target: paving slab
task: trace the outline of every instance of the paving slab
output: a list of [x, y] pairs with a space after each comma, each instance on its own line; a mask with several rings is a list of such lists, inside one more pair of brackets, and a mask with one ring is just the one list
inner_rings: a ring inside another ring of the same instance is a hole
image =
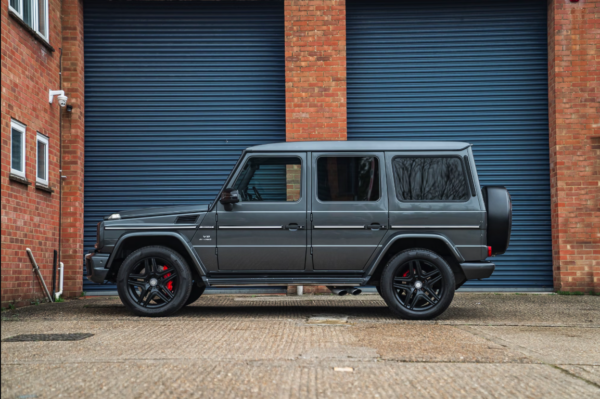
[[79, 341], [60, 341], [2, 342], [1, 359], [2, 398], [173, 397], [249, 397], [288, 398], [339, 397], [507, 397], [600, 398], [599, 308], [600, 298], [535, 295], [458, 294], [448, 313], [433, 321], [407, 321], [394, 318], [379, 296], [336, 297], [330, 296], [280, 297], [246, 297], [208, 296], [170, 318], [140, 318], [129, 313], [117, 299], [75, 300], [57, 304], [47, 304], [2, 312], [1, 340], [21, 334], [94, 334]]

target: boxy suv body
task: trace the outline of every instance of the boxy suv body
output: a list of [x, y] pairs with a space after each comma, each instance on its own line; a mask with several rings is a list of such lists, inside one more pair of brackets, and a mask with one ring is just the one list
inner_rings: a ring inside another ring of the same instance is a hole
[[206, 287], [285, 285], [326, 285], [336, 292], [360, 292], [360, 286], [375, 285], [394, 314], [407, 319], [430, 319], [442, 313], [452, 301], [455, 290], [468, 280], [488, 278], [496, 266], [485, 258], [505, 252], [509, 242], [512, 216], [510, 195], [503, 187], [480, 187], [470, 144], [458, 142], [351, 141], [347, 142], [303, 142], [260, 145], [245, 150], [215, 201], [211, 204], [130, 210], [107, 216], [98, 226], [96, 250], [86, 256], [87, 275], [95, 283], [116, 282], [120, 297], [127, 308], [142, 316], [165, 316], [198, 299]]

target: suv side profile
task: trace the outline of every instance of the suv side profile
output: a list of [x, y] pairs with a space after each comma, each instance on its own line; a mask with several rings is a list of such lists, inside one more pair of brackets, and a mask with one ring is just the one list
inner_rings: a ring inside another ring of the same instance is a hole
[[206, 205], [176, 206], [123, 211], [106, 217], [98, 224], [96, 250], [86, 256], [87, 276], [96, 283], [112, 282], [117, 284], [119, 295], [125, 306], [139, 316], [167, 316], [196, 301], [207, 287], [263, 286], [268, 285], [325, 285], [339, 294], [350, 290], [358, 294], [361, 286], [375, 285], [393, 313], [404, 319], [431, 319], [443, 313], [449, 306], [456, 290], [468, 280], [490, 278], [496, 266], [485, 258], [506, 252], [510, 239], [512, 211], [510, 195], [504, 187], [480, 187], [470, 143], [456, 142], [352, 141], [348, 142], [291, 142], [254, 146], [244, 151], [214, 202]]

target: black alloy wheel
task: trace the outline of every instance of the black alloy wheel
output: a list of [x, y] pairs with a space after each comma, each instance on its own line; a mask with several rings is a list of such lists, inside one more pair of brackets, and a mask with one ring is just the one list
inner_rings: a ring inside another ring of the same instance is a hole
[[190, 296], [192, 279], [190, 271], [184, 259], [176, 252], [169, 248], [158, 246], [152, 246], [139, 249], [135, 251], [125, 259], [119, 270], [117, 278], [117, 286], [120, 297], [125, 306], [140, 316], [166, 316], [172, 314], [185, 305], [187, 300]]
[[414, 249], [402, 252], [391, 259], [386, 266], [382, 274], [380, 289], [382, 296], [392, 311], [404, 319], [431, 319], [444, 312], [453, 300], [455, 279], [452, 270], [444, 260], [433, 252], [423, 249]]
[[128, 277], [127, 283], [131, 297], [141, 306], [145, 308], [159, 308], [168, 305], [175, 297], [177, 288], [179, 284], [178, 274], [174, 267], [166, 260], [156, 257], [147, 257], [138, 262]]

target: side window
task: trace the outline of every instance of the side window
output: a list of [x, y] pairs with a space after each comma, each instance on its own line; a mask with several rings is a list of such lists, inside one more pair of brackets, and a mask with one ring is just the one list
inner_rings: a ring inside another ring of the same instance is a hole
[[470, 195], [466, 176], [462, 160], [457, 157], [396, 157], [393, 161], [393, 168], [396, 196], [400, 201], [467, 201]]
[[238, 190], [242, 201], [269, 201], [294, 202], [299, 200], [301, 196], [301, 160], [296, 157], [251, 157], [247, 161], [232, 188]]
[[25, 140], [26, 126], [16, 121], [12, 120], [11, 123], [11, 173], [25, 178]]
[[376, 157], [369, 156], [367, 157], [320, 157], [317, 161], [317, 173], [318, 199], [321, 201], [377, 201], [380, 197], [380, 180], [379, 163]]

